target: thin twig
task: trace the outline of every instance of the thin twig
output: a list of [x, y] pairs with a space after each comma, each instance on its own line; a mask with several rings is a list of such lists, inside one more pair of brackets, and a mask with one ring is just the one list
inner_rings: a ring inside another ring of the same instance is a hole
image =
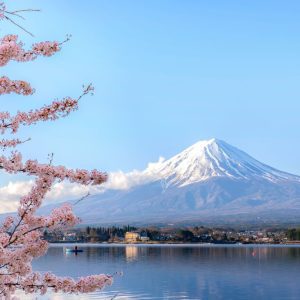
[[67, 35], [65, 40], [59, 43], [60, 46], [67, 42], [71, 39], [71, 35]]
[[16, 13], [5, 11], [6, 14], [10, 14], [11, 15], [16, 16], [23, 19], [24, 20], [26, 19], [22, 16]]
[[93, 91], [94, 89], [92, 83], [91, 83], [85, 88], [84, 86], [84, 89], [82, 93], [77, 99], [78, 102], [81, 98], [90, 93], [91, 94], [93, 95]]
[[[7, 14], [18, 17], [24, 20], [26, 19], [19, 13], [30, 12], [40, 12], [40, 10], [38, 9], [21, 9], [23, 10], [9, 11], [4, 11], [5, 14]], [[34, 35], [23, 27], [17, 23], [12, 19], [5, 15], [4, 16], [5, 18], [16, 26], [18, 27], [33, 37], [34, 37]]]
[[48, 153], [49, 165], [50, 166], [51, 166], [53, 162], [54, 154], [55, 153], [50, 153], [49, 155]]
[[13, 14], [15, 13], [26, 12], [39, 12], [42, 10], [38, 9], [21, 9], [23, 10], [18, 10], [10, 12], [10, 13], [14, 13]]
[[6, 16], [4, 16], [5, 18], [16, 26], [18, 27], [33, 37], [34, 37], [34, 35], [23, 27], [15, 22], [13, 20]]
[[73, 206], [77, 205], [77, 204], [91, 195], [89, 191], [87, 194], [76, 201], [73, 205]]

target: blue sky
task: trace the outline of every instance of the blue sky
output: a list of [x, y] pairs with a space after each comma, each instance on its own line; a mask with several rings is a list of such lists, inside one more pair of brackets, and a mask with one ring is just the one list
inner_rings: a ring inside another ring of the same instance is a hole
[[66, 34], [72, 34], [72, 39], [57, 56], [23, 64], [12, 63], [0, 71], [14, 79], [25, 79], [31, 82], [38, 92], [32, 97], [11, 96], [1, 97], [1, 109], [13, 111], [34, 108], [64, 96], [76, 96], [80, 94], [82, 84], [92, 82], [96, 89], [95, 96], [83, 99], [80, 110], [67, 118], [53, 123], [38, 124], [34, 128], [22, 129], [22, 136], [31, 137], [32, 141], [20, 147], [26, 158], [35, 157], [42, 161], [46, 159], [48, 153], [55, 152], [55, 164], [64, 164], [69, 167], [96, 168], [107, 171], [143, 169], [149, 161], [156, 161], [159, 156], [170, 157], [199, 140], [217, 137], [242, 149], [261, 161], [283, 170], [300, 174], [300, 120], [299, 116], [300, 42], [299, 36], [300, 20], [300, 1], [231, 1], [153, 0], [149, 1], [55, 0], [14, 0], [7, 8], [41, 8], [42, 12], [28, 15], [26, 21], [21, 23], [36, 36], [32, 38], [10, 24], [1, 24], [1, 35], [8, 33], [20, 34], [28, 46], [35, 42], [43, 40], [63, 40]]

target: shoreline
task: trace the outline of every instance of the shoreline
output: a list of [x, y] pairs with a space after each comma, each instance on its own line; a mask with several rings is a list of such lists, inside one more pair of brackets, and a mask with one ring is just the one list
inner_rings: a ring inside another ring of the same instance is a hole
[[171, 245], [178, 246], [269, 246], [299, 246], [300, 248], [300, 241], [296, 241], [295, 243], [290, 242], [284, 243], [175, 243], [177, 242], [171, 243], [123, 243], [121, 242], [117, 243], [109, 242], [111, 243], [106, 242], [98, 243], [75, 242], [49, 242], [50, 245], [69, 245], [100, 246], [173, 246]]

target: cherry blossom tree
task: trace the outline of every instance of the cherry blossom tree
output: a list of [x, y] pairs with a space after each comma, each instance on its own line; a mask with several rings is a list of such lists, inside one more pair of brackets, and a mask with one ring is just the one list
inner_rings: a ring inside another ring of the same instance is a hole
[[[58, 277], [51, 273], [40, 274], [32, 270], [32, 260], [45, 254], [48, 248], [48, 243], [43, 238], [43, 230], [49, 231], [76, 225], [80, 220], [74, 215], [71, 204], [65, 204], [53, 210], [50, 215], [41, 216], [36, 213], [47, 193], [55, 182], [64, 180], [85, 185], [99, 185], [107, 180], [107, 174], [95, 170], [89, 171], [80, 169], [72, 170], [62, 166], [54, 166], [51, 162], [43, 164], [35, 160], [23, 161], [21, 153], [16, 150], [17, 145], [26, 142], [14, 137], [22, 126], [30, 126], [42, 121], [52, 121], [66, 116], [77, 109], [80, 99], [93, 91], [92, 85], [87, 85], [79, 97], [75, 98], [67, 97], [59, 101], [55, 101], [38, 109], [31, 110], [27, 112], [18, 112], [14, 115], [8, 112], [0, 112], [0, 132], [9, 136], [10, 138], [0, 140], [0, 146], [4, 151], [0, 159], [0, 169], [13, 174], [21, 172], [35, 177], [35, 183], [28, 195], [20, 199], [17, 215], [7, 216], [0, 226], [0, 299], [11, 299], [17, 290], [22, 290], [28, 293], [38, 293], [45, 294], [49, 289], [55, 292], [76, 293], [85, 293], [100, 289], [112, 283], [112, 277], [104, 274], [93, 275], [75, 280], [67, 277]], [[4, 68], [10, 61], [25, 62], [33, 61], [41, 56], [49, 57], [60, 51], [64, 42], [50, 41], [35, 43], [29, 50], [20, 42], [17, 35], [5, 35], [0, 40], [0, 66]], [[0, 95], [13, 93], [28, 96], [33, 94], [34, 90], [28, 82], [21, 80], [17, 80], [2, 76], [0, 80]], [[14, 11], [8, 11], [4, 3], [0, 3], [0, 20], [8, 20], [20, 27], [10, 16], [20, 16], [24, 10]], [[10, 154], [6, 154], [8, 149], [14, 149]]]

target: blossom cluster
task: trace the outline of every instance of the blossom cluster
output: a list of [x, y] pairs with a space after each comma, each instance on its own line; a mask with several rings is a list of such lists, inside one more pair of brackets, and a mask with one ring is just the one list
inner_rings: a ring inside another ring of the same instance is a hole
[[35, 213], [42, 203], [42, 200], [50, 189], [54, 181], [54, 177], [48, 174], [43, 176], [37, 177], [35, 184], [29, 193], [21, 199], [17, 218], [9, 216], [5, 219], [0, 229], [0, 287], [1, 291], [0, 296], [3, 295], [9, 300], [17, 289], [21, 289], [28, 293], [34, 293], [39, 292], [43, 295], [50, 288], [56, 292], [60, 291], [70, 293], [83, 293], [90, 292], [103, 287], [112, 283], [112, 277], [108, 275], [94, 275], [82, 278], [76, 281], [70, 278], [61, 278], [47, 272], [44, 276], [37, 273], [32, 272], [31, 263], [34, 258], [44, 255], [48, 248], [48, 243], [42, 239], [42, 230], [46, 229], [49, 231], [75, 225], [80, 220], [74, 215], [71, 204], [67, 203], [53, 210], [49, 216], [37, 216]]
[[43, 42], [37, 43], [32, 46], [32, 50], [35, 55], [51, 56], [60, 50], [60, 46], [59, 42], [55, 41], [49, 42], [51, 41], [45, 41], [47, 42]]
[[78, 100], [67, 97], [61, 101], [53, 101], [50, 105], [46, 105], [41, 108], [29, 111], [30, 112], [18, 112], [15, 116], [11, 116], [9, 112], [0, 113], [0, 130], [3, 134], [7, 129], [11, 129], [13, 134], [18, 131], [20, 125], [29, 125], [34, 124], [39, 121], [55, 120], [61, 117], [65, 117], [71, 112], [78, 109]]
[[17, 217], [8, 216], [0, 227], [0, 287], [1, 291], [0, 296], [2, 295], [9, 299], [14, 294], [17, 289], [21, 289], [28, 293], [34, 293], [39, 292], [43, 294], [50, 288], [56, 292], [59, 291], [73, 293], [90, 292], [103, 287], [112, 283], [112, 277], [108, 275], [95, 275], [82, 278], [77, 281], [69, 278], [61, 278], [51, 274], [42, 275], [32, 272], [31, 264], [33, 259], [45, 254], [48, 247], [48, 243], [42, 239], [42, 233], [45, 229], [49, 231], [73, 226], [80, 221], [74, 214], [71, 204], [65, 203], [60, 207], [53, 209], [49, 216], [42, 216], [36, 215], [36, 211], [41, 205], [46, 193], [50, 191], [52, 186], [56, 179], [61, 180], [68, 179], [71, 181], [86, 184], [97, 184], [106, 180], [106, 174], [96, 171], [89, 172], [85, 170], [69, 170], [62, 166], [54, 166], [39, 163], [32, 160], [22, 163], [22, 155], [18, 152], [13, 152], [10, 158], [3, 156], [0, 157], [0, 167], [9, 172], [26, 172], [37, 177], [34, 185], [29, 193], [21, 198]]
[[68, 169], [63, 166], [54, 166], [50, 164], [42, 164], [35, 160], [27, 160], [24, 164], [22, 161], [22, 156], [20, 152], [12, 152], [12, 156], [8, 158], [4, 155], [0, 156], [0, 170], [1, 168], [10, 173], [16, 173], [21, 172], [25, 173], [39, 177], [47, 176], [50, 178], [57, 179], [61, 181], [66, 179], [73, 183], [77, 183], [85, 185], [98, 185], [103, 183], [107, 181], [107, 174], [103, 172], [96, 170], [89, 171], [82, 169]]
[[18, 41], [18, 35], [5, 35], [0, 41], [0, 66], [6, 65], [9, 61], [14, 60], [20, 62], [24, 62], [33, 60], [37, 58], [37, 56], [51, 56], [57, 52], [61, 49], [60, 43], [56, 41], [47, 41], [39, 43], [34, 44], [30, 50], [25, 50], [23, 43]]
[[102, 274], [98, 275], [91, 275], [80, 279], [76, 281], [71, 278], [65, 277], [59, 278], [54, 275], [50, 273], [46, 273], [42, 278], [42, 282], [46, 283], [51, 286], [55, 286], [55, 292], [61, 291], [67, 293], [84, 293], [88, 292], [93, 291], [99, 288], [99, 284], [101, 286], [110, 285], [112, 282], [112, 276]]
[[23, 143], [21, 140], [17, 139], [3, 139], [1, 140], [0, 141], [0, 147], [4, 148], [15, 147], [20, 144]]
[[[78, 100], [68, 97], [60, 101], [55, 101], [50, 104], [38, 109], [27, 112], [18, 112], [15, 116], [11, 117], [6, 124], [1, 128], [1, 124], [0, 127], [1, 129], [5, 128], [11, 128], [13, 133], [17, 132], [18, 128], [19, 128], [20, 124], [25, 125], [29, 125], [34, 124], [39, 121], [55, 120], [61, 117], [65, 117], [71, 112], [78, 109]], [[9, 126], [4, 127], [6, 125]]]
[[39, 273], [35, 272], [19, 281], [11, 281], [6, 284], [6, 289], [9, 285], [9, 293], [13, 293], [17, 288], [21, 288], [27, 293], [35, 293], [40, 292], [41, 295], [45, 294], [49, 287], [56, 292], [73, 293], [80, 293], [91, 292], [102, 287], [112, 284], [112, 277], [104, 274], [88, 276], [84, 278], [81, 278], [77, 281], [71, 278], [67, 277], [57, 277], [51, 273], [47, 273], [43, 275]]
[[19, 112], [13, 116], [8, 112], [0, 112], [0, 133], [4, 134], [7, 129], [11, 129], [12, 133], [16, 133], [18, 130], [20, 125], [31, 125], [36, 123], [39, 121], [53, 121], [59, 118], [65, 117], [73, 111], [78, 109], [79, 100], [85, 95], [90, 94], [93, 90], [93, 85], [88, 85], [83, 91], [81, 95], [77, 99], [73, 99], [69, 97], [67, 97], [60, 101], [54, 101], [50, 104], [34, 110], [30, 110], [29, 112]]
[[20, 94], [25, 95], [30, 95], [34, 93], [34, 89], [31, 88], [30, 84], [25, 81], [19, 80], [10, 80], [8, 77], [4, 76], [2, 77], [0, 77], [0, 95], [12, 93]]

